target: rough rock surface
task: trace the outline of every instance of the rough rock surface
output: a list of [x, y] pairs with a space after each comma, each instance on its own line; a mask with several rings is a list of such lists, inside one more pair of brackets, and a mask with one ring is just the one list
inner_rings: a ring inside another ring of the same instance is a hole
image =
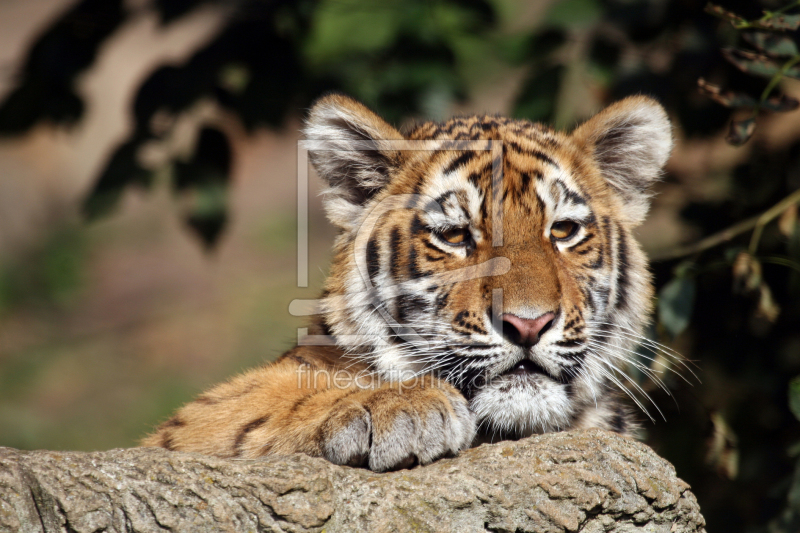
[[322, 460], [299, 455], [251, 460], [228, 460], [192, 454], [140, 448], [88, 453], [38, 451], [29, 453], [0, 447], [0, 532], [97, 532], [314, 531], [341, 532], [423, 531], [582, 532], [704, 532], [704, 520], [689, 486], [675, 476], [674, 468], [642, 443], [599, 430], [541, 435], [518, 441], [484, 445], [428, 466], [384, 474], [337, 466]]

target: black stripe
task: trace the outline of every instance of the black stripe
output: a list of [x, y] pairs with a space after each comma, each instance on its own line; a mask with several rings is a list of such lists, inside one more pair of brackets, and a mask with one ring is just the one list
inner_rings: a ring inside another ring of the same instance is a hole
[[401, 235], [398, 227], [396, 227], [391, 231], [390, 242], [390, 266], [392, 278], [396, 281], [400, 281], [401, 277], [400, 258]]
[[450, 295], [450, 290], [446, 290], [446, 291], [438, 295], [435, 302], [436, 310], [438, 312], [445, 308], [448, 302]]
[[378, 245], [377, 238], [374, 234], [368, 241], [366, 250], [367, 260], [367, 267], [369, 280], [374, 284], [375, 280], [380, 268], [380, 251]]
[[427, 240], [422, 241], [424, 245], [425, 246], [430, 249], [438, 252], [442, 252], [442, 250]]
[[407, 323], [407, 318], [415, 311], [422, 309], [427, 305], [427, 301], [421, 297], [408, 294], [402, 294], [397, 299], [397, 311], [398, 315], [397, 319], [398, 323], [403, 324]]
[[555, 344], [561, 347], [567, 347], [565, 348], [581, 346], [582, 342], [580, 339], [573, 339], [563, 339], [555, 342]]
[[619, 433], [624, 433], [627, 425], [625, 417], [622, 408], [618, 406], [614, 415], [610, 421], [610, 426], [612, 431]]
[[530, 186], [531, 178], [530, 174], [526, 172], [522, 172], [521, 174], [520, 172], [521, 182], [521, 187], [520, 191], [523, 195], [524, 194], [526, 193], [529, 186]]
[[[444, 205], [448, 198], [451, 196], [455, 195], [455, 191], [449, 191], [444, 193], [437, 198], [435, 199], [436, 205], [437, 203], [442, 210], [444, 209]], [[430, 209], [426, 209], [426, 211], [428, 210]]]
[[467, 179], [477, 188], [480, 188], [480, 184], [481, 172], [477, 171], [474, 171], [469, 174]]
[[460, 167], [465, 165], [477, 156], [477, 152], [473, 151], [467, 151], [460, 155], [455, 159], [444, 169], [443, 174], [448, 174], [454, 171]]
[[573, 203], [581, 205], [586, 205], [587, 201], [582, 196], [568, 188], [565, 183], [558, 179], [554, 180], [560, 188], [564, 197], [569, 200]]
[[169, 451], [174, 451], [174, 447], [172, 437], [168, 432], [166, 432], [161, 434], [160, 445], [162, 447]]
[[421, 233], [426, 233], [430, 230], [423, 224], [418, 214], [415, 214], [412, 220], [410, 228], [411, 235], [415, 236]]
[[584, 297], [586, 307], [595, 312], [596, 308], [594, 299], [594, 295], [589, 287], [584, 286], [580, 289]]
[[627, 298], [629, 290], [628, 261], [628, 245], [626, 236], [624, 230], [618, 227], [617, 274], [618, 272], [617, 283], [616, 300], [615, 305], [618, 307], [623, 306], [627, 306]]
[[598, 258], [587, 266], [590, 268], [596, 270], [601, 268], [604, 266], [605, 260], [606, 248], [611, 246], [609, 230], [609, 220], [607, 216], [602, 217], [601, 231], [603, 232], [604, 242], [598, 249]]
[[[300, 366], [305, 365], [311, 367], [315, 366], [311, 361], [305, 358], [290, 351], [285, 354], [282, 358], [287, 358], [299, 363]], [[246, 392], [250, 392], [249, 390]]]
[[559, 356], [571, 361], [575, 363], [574, 366], [580, 368], [585, 360], [586, 356], [586, 351], [584, 350], [574, 352], [556, 352]]
[[420, 269], [418, 263], [416, 248], [412, 245], [409, 250], [408, 259], [408, 265], [409, 279], [418, 279], [422, 277], [427, 276], [429, 273]]
[[517, 152], [522, 154], [531, 156], [539, 160], [551, 165], [556, 168], [560, 168], [558, 164], [551, 158], [542, 152], [538, 150], [534, 149], [526, 149], [514, 141], [505, 141], [511, 148]]
[[580, 240], [578, 242], [567, 248], [567, 250], [571, 251], [585, 243], [594, 237], [594, 233], [587, 232], [585, 236]]
[[538, 208], [541, 213], [544, 213], [546, 209], [545, 203], [544, 201], [537, 192], [536, 194], [535, 192], [535, 197]]
[[241, 447], [247, 434], [264, 425], [268, 422], [272, 415], [265, 415], [250, 422], [242, 427], [236, 437], [233, 446], [234, 456], [239, 456], [241, 453]]
[[204, 405], [213, 405], [217, 403], [218, 403], [218, 401], [209, 397], [206, 395], [202, 395], [195, 398], [194, 403], [198, 403]]
[[182, 427], [187, 423], [176, 415], [171, 418], [162, 424], [161, 428]]

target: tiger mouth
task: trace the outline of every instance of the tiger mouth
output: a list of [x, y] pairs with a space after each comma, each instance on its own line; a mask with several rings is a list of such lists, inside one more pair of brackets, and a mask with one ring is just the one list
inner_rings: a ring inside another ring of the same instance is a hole
[[529, 359], [522, 359], [516, 363], [510, 368], [502, 373], [501, 375], [528, 377], [536, 375], [543, 375], [546, 377], [553, 379], [549, 372], [540, 365]]
[[499, 375], [502, 377], [508, 376], [512, 379], [518, 379], [522, 381], [534, 380], [537, 376], [542, 376], [554, 382], [564, 385], [569, 385], [569, 377], [563, 374], [559, 376], [554, 375], [549, 371], [539, 364], [527, 358], [517, 362], [510, 368]]

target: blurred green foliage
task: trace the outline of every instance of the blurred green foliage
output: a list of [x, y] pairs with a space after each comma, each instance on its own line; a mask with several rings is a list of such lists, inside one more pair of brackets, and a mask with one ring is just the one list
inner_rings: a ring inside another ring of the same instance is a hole
[[69, 226], [47, 236], [44, 242], [22, 255], [0, 264], [0, 318], [5, 310], [22, 305], [65, 307], [84, 281], [85, 244], [79, 229], [74, 226]]
[[[175, 120], [202, 100], [211, 100], [237, 117], [247, 129], [280, 126], [287, 117], [301, 115], [315, 97], [334, 89], [356, 96], [391, 120], [420, 116], [439, 118], [501, 67], [522, 78], [510, 109], [513, 115], [568, 127], [601, 105], [630, 94], [648, 93], [664, 103], [686, 143], [727, 135], [732, 144], [749, 143], [750, 156], [718, 178], [729, 192], [725, 197], [694, 201], [681, 207], [680, 219], [711, 239], [664, 253], [652, 264], [660, 296], [653, 340], [676, 346], [698, 366], [703, 385], [689, 386], [677, 376], [688, 374], [678, 366], [662, 376], [673, 398], [653, 385], [643, 384], [668, 420], [648, 427], [648, 442], [672, 462], [697, 494], [711, 531], [797, 531], [800, 513], [798, 384], [789, 380], [800, 373], [800, 228], [794, 196], [800, 188], [800, 138], [773, 147], [753, 136], [765, 113], [791, 112], [798, 103], [780, 91], [784, 77], [794, 76], [798, 61], [798, 2], [732, 0], [708, 7], [703, 0], [566, 0], [554, 3], [535, 24], [508, 31], [501, 21], [513, 0], [390, 0], [382, 3], [365, 0], [155, 0], [163, 25], [172, 24], [203, 3], [227, 9], [224, 29], [183, 64], [162, 66], [140, 84], [133, 108], [136, 130], [113, 153], [83, 205], [90, 219], [112, 211], [126, 187], [149, 188], [162, 168], [147, 168], [138, 160], [142, 146], [168, 137]], [[80, 120], [83, 105], [73, 88], [75, 77], [91, 66], [99, 46], [130, 16], [122, 0], [81, 0], [32, 45], [15, 89], [0, 106], [0, 134], [17, 136], [42, 120], [70, 126]], [[188, 227], [210, 247], [224, 235], [231, 151], [224, 133], [213, 125], [202, 125], [191, 156], [173, 156], [166, 164], [177, 204]], [[0, 271], [0, 309], [29, 292], [57, 302], [78, 285], [80, 257], [55, 241], [25, 267]], [[35, 359], [16, 362], [1, 383], [14, 395], [23, 395]], [[264, 239], [272, 242], [288, 223], [264, 229]], [[143, 412], [165, 414], [156, 397]], [[642, 359], [654, 372], [672, 363]], [[25, 438], [3, 443], [24, 446]], [[136, 424], [145, 416], [131, 413]]]

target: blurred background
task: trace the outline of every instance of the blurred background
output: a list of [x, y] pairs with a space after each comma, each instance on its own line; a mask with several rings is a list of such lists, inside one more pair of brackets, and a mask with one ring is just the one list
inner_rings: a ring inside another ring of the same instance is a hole
[[326, 271], [333, 231], [321, 215], [316, 177], [311, 176], [309, 288], [296, 288], [296, 144], [303, 117], [314, 97], [335, 89], [359, 98], [394, 123], [474, 112], [496, 112], [570, 128], [616, 98], [644, 92], [661, 100], [674, 121], [677, 146], [639, 237], [651, 257], [659, 295], [651, 338], [684, 355], [688, 368], [661, 352], [642, 349], [639, 363], [660, 371], [669, 395], [633, 365], [629, 371], [653, 400], [643, 399], [656, 422], [643, 415], [645, 438], [693, 487], [712, 531], [800, 531], [800, 481], [795, 472], [800, 446], [800, 339], [800, 228], [797, 215], [800, 184], [800, 98], [799, 1], [729, 1], [708, 9], [703, 0], [385, 0], [4, 0], [0, 5], [0, 445], [28, 449], [95, 450], [131, 446], [169, 413], [211, 384], [277, 356], [294, 344], [301, 321], [287, 313], [292, 298], [315, 298]]

